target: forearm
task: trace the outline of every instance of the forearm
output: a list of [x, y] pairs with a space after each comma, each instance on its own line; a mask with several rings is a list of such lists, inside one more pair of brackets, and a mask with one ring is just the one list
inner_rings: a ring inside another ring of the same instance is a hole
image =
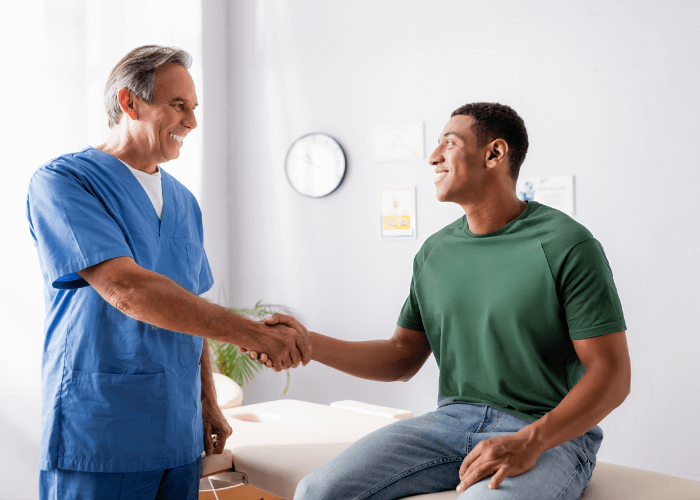
[[628, 394], [630, 385], [629, 372], [624, 369], [601, 369], [597, 370], [588, 370], [580, 380], [556, 407], [539, 420], [523, 428], [520, 433], [528, 437], [534, 447], [539, 448], [542, 452], [560, 445], [587, 432], [624, 401]]
[[200, 360], [201, 395], [202, 404], [207, 404], [216, 403], [216, 393], [213, 378], [208, 341], [205, 337], [203, 340], [202, 352]]
[[313, 359], [325, 365], [353, 376], [365, 379], [379, 381], [391, 381], [408, 380], [416, 373], [425, 360], [424, 358], [417, 366], [416, 356], [411, 354], [410, 348], [394, 340], [346, 341], [330, 337], [314, 332], [310, 332], [313, 346]]
[[133, 272], [126, 272], [106, 293], [105, 299], [122, 312], [133, 318], [165, 329], [231, 343], [247, 348], [260, 325], [195, 295], [161, 274], [143, 269]]

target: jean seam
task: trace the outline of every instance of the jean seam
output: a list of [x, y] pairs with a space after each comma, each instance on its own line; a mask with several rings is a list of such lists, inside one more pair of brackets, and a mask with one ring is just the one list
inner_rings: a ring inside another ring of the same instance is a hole
[[474, 432], [479, 433], [483, 431], [483, 427], [487, 417], [489, 408], [487, 405], [484, 405], [482, 416], [481, 420], [477, 426]]
[[482, 432], [488, 432], [494, 429], [495, 429], [501, 418], [502, 414], [502, 412], [498, 411], [496, 418], [493, 422], [482, 430]]
[[420, 471], [434, 466], [463, 460], [463, 456], [448, 456], [418, 465], [408, 469], [388, 479], [356, 498], [356, 500], [363, 500], [401, 479]]
[[[559, 494], [556, 498], [556, 500], [559, 500], [567, 489], [574, 479], [582, 470], [581, 470], [585, 464], [579, 462], [574, 472], [567, 483]], [[580, 498], [587, 487], [587, 484], [586, 486], [579, 497], [578, 496], [579, 500]], [[589, 480], [590, 482], [590, 477]]]

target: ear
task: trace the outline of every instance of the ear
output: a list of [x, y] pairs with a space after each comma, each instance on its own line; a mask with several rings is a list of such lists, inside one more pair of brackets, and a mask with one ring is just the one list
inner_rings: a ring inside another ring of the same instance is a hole
[[133, 120], [137, 119], [136, 118], [135, 100], [133, 95], [127, 88], [123, 88], [118, 91], [118, 101], [122, 112], [129, 116]]
[[504, 139], [496, 139], [486, 146], [486, 164], [487, 168], [493, 168], [503, 163], [506, 158], [508, 151], [508, 145]]

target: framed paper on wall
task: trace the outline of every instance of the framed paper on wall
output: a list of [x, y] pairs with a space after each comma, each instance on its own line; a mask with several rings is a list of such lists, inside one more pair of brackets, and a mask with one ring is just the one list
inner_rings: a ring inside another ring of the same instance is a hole
[[375, 162], [391, 162], [407, 160], [419, 160], [424, 159], [423, 122], [393, 126], [384, 126], [375, 128], [374, 144], [374, 158]]
[[533, 200], [561, 211], [572, 217], [575, 215], [574, 194], [574, 176], [558, 176], [560, 177], [536, 178], [529, 178], [527, 177], [519, 178], [516, 187], [517, 196], [522, 200], [528, 201]]
[[416, 234], [415, 187], [406, 187], [404, 188], [381, 189], [379, 193], [380, 211], [380, 239], [388, 239], [415, 238]]

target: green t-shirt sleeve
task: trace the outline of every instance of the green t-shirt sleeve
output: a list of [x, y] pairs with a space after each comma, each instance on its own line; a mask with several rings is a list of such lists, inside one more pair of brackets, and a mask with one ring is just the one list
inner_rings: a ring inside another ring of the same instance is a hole
[[397, 323], [398, 326], [418, 331], [425, 332], [415, 290], [415, 279], [412, 277], [409, 295], [404, 304], [400, 313]]
[[563, 261], [556, 280], [571, 339], [576, 340], [594, 337], [625, 330], [626, 326], [621, 305], [613, 279], [612, 272], [601, 245], [595, 238], [589, 238], [574, 246]]

